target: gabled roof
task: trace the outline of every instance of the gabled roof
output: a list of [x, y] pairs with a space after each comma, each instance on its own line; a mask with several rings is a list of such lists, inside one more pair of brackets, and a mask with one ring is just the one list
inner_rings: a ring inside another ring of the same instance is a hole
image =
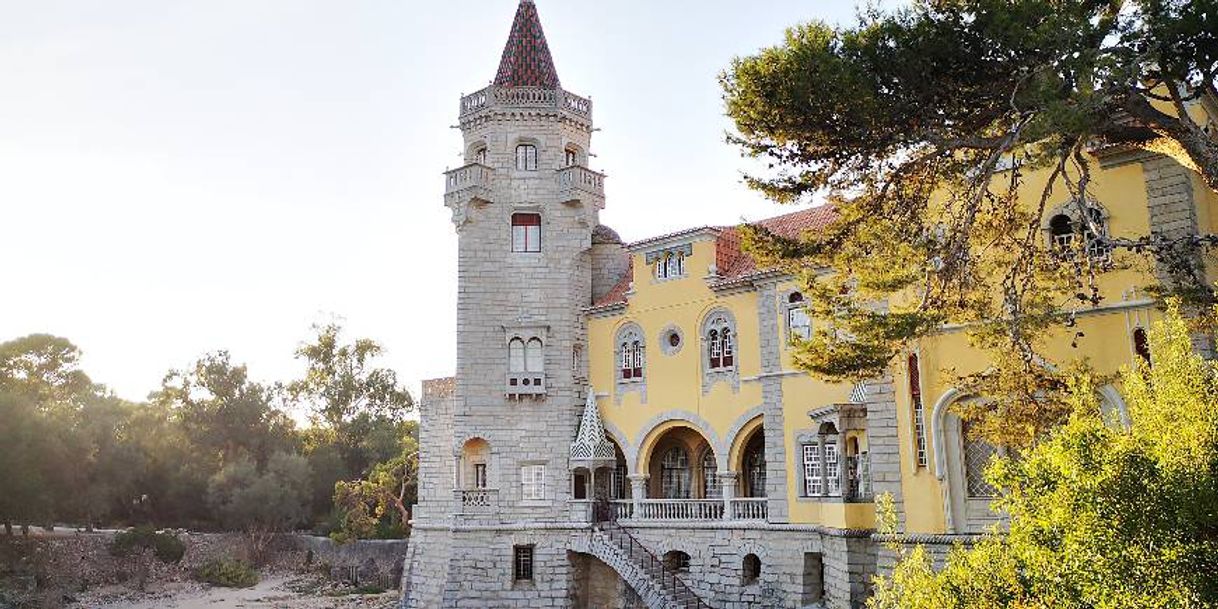
[[500, 66], [494, 84], [498, 86], [511, 87], [537, 87], [556, 89], [561, 86], [542, 27], [536, 6], [532, 0], [521, 0], [502, 56]]
[[[768, 272], [772, 269], [758, 268], [755, 259], [743, 251], [739, 226], [717, 228], [706, 227], [673, 233], [660, 237], [647, 239], [631, 244], [631, 248], [674, 236], [705, 231], [717, 231], [716, 244], [716, 261], [717, 277], [712, 283], [712, 287], [746, 281], [750, 278]], [[752, 225], [764, 228], [778, 236], [793, 239], [799, 238], [806, 233], [825, 229], [837, 216], [832, 205], [823, 205], [751, 223]], [[607, 294], [592, 305], [591, 310], [608, 310], [627, 302], [627, 296], [633, 277], [633, 255], [631, 263], [620, 280]]]

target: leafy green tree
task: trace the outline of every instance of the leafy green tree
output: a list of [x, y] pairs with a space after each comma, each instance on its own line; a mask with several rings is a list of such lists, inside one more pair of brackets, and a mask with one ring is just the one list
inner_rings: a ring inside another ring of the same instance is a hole
[[381, 417], [398, 420], [413, 408], [413, 401], [408, 391], [398, 383], [395, 371], [385, 368], [374, 367], [372, 361], [383, 353], [383, 348], [371, 339], [358, 339], [349, 345], [342, 342], [342, 327], [332, 324], [313, 326], [316, 333], [314, 342], [302, 345], [296, 352], [297, 358], [306, 361], [305, 377], [288, 385], [290, 395], [308, 406], [313, 416], [326, 427], [337, 430], [344, 430], [344, 425], [361, 416]]
[[997, 507], [1010, 515], [1010, 534], [989, 536], [972, 549], [953, 549], [944, 568], [936, 572], [926, 553], [920, 548], [903, 557], [889, 578], [879, 578], [871, 609], [934, 609], [1049, 608], [1160, 609], [1218, 607], [1218, 422], [1218, 367], [1194, 353], [1189, 328], [1174, 303], [1165, 320], [1155, 325], [1149, 337], [1155, 365], [1123, 373], [1132, 425], [1128, 428], [1102, 418], [1090, 379], [1080, 376], [1071, 384], [1072, 413], [1067, 424], [1017, 460], [997, 460], [987, 474], [1001, 491]]
[[[722, 78], [728, 112], [738, 132], [729, 139], [769, 168], [746, 182], [778, 201], [795, 202], [822, 195], [834, 203], [840, 219], [828, 230], [798, 239], [782, 239], [761, 229], [746, 229], [746, 246], [766, 260], [806, 274], [813, 316], [831, 322], [797, 347], [800, 366], [824, 378], [851, 379], [879, 374], [912, 341], [950, 323], [972, 324], [974, 341], [998, 364], [990, 373], [961, 380], [995, 398], [1001, 420], [1031, 430], [1030, 438], [1061, 422], [1061, 412], [1043, 412], [1045, 395], [1063, 395], [1063, 377], [1047, 367], [1038, 353], [1047, 332], [1071, 327], [1073, 311], [1101, 303], [1096, 277], [1108, 268], [1081, 245], [1093, 235], [1096, 248], [1116, 248], [1120, 264], [1142, 263], [1137, 253], [1150, 254], [1171, 289], [1198, 302], [1215, 301], [1198, 254], [1216, 241], [1214, 236], [1174, 238], [1155, 234], [1116, 239], [1099, 230], [1085, 204], [1092, 200], [1092, 151], [1107, 147], [1127, 147], [1165, 154], [1197, 172], [1211, 189], [1218, 189], [1218, 138], [1197, 102], [1218, 100], [1218, 2], [1211, 0], [918, 0], [895, 10], [864, 9], [857, 24], [840, 28], [814, 22], [790, 28], [782, 44], [734, 61]], [[1076, 248], [1055, 248], [1044, 239], [1040, 227], [1048, 203], [1065, 199], [1077, 206]]]
[[191, 442], [208, 451], [220, 463], [227, 463], [245, 456], [263, 466], [273, 454], [283, 451], [293, 452], [295, 442], [294, 423], [278, 405], [279, 391], [278, 386], [267, 386], [251, 380], [245, 365], [233, 365], [229, 353], [223, 351], [203, 356], [190, 370], [170, 372], [164, 380], [162, 388], [153, 399], [170, 407]]
[[225, 527], [243, 531], [247, 538], [251, 560], [258, 565], [265, 557], [267, 548], [277, 535], [291, 530], [306, 521], [309, 514], [310, 473], [307, 461], [302, 456], [280, 452], [271, 456], [264, 468], [259, 469], [253, 460], [243, 457], [229, 463], [211, 479], [208, 492], [208, 504], [216, 511]]
[[330, 536], [340, 542], [384, 536], [383, 532], [387, 529], [407, 534], [412, 506], [417, 502], [418, 474], [418, 460], [417, 445], [408, 445], [398, 457], [376, 465], [365, 479], [354, 481], [339, 481], [334, 488], [334, 505], [341, 515], [341, 528]]

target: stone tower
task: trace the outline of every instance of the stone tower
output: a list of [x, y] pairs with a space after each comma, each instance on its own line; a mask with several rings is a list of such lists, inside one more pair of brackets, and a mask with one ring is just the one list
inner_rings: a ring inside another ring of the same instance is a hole
[[[587, 169], [592, 124], [591, 101], [563, 90], [533, 1], [521, 1], [493, 84], [460, 100], [459, 124], [464, 140], [465, 165], [446, 174], [445, 205], [450, 208], [459, 243], [458, 313], [456, 378], [425, 383], [421, 427], [421, 487], [407, 569], [407, 607], [448, 607], [474, 598], [498, 606], [528, 606], [544, 598], [562, 604], [569, 592], [569, 562], [562, 544], [548, 542], [568, 522], [572, 485], [568, 462], [570, 442], [575, 438], [584, 401], [585, 333], [582, 311], [592, 299], [591, 244], [604, 200], [602, 175]], [[528, 547], [538, 577], [527, 585], [517, 585], [511, 572], [521, 547]]]

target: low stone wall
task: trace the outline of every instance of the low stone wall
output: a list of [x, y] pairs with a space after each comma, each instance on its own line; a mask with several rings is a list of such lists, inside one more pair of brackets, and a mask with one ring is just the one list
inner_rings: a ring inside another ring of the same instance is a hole
[[[136, 557], [116, 557], [109, 552], [115, 533], [99, 532], [7, 537], [0, 535], [0, 590], [8, 589], [10, 597], [23, 597], [29, 606], [60, 607], [78, 591], [101, 585], [126, 584], [137, 586], [143, 581], [178, 581], [189, 579], [196, 568], [214, 559], [247, 559], [245, 539], [240, 534], [178, 533], [186, 549], [180, 564], [164, 564], [149, 553]], [[268, 571], [325, 569], [336, 579], [391, 588], [397, 586], [408, 543], [404, 540], [380, 541], [362, 541], [339, 545], [326, 538], [289, 534], [280, 538], [270, 551], [268, 562], [263, 568]], [[15, 604], [0, 591], [0, 609]]]

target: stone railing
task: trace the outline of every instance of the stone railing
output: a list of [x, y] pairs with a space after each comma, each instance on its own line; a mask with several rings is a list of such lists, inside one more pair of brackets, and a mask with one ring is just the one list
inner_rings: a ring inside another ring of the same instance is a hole
[[610, 505], [614, 520], [625, 520], [632, 519], [634, 515], [634, 503], [630, 500], [611, 500]]
[[486, 514], [498, 511], [499, 503], [499, 489], [481, 488], [479, 489], [454, 489], [455, 512], [462, 514]]
[[484, 89], [461, 98], [460, 113], [461, 117], [492, 107], [535, 108], [550, 108], [564, 111], [589, 119], [592, 112], [592, 101], [561, 89], [552, 89], [536, 87], [499, 87], [493, 85]]
[[579, 198], [576, 192], [584, 192], [603, 199], [604, 195], [604, 174], [592, 170], [578, 165], [574, 165], [559, 170], [559, 188], [564, 191], [565, 198], [570, 199]]
[[494, 175], [494, 170], [487, 166], [476, 163], [472, 163], [445, 173], [446, 195], [469, 188], [488, 188]]
[[734, 520], [766, 520], [768, 501], [766, 498], [735, 498], [730, 500], [731, 510], [731, 518]]
[[639, 511], [635, 516], [642, 520], [721, 520], [724, 515], [724, 502], [720, 499], [648, 499], [643, 501], [638, 505]]

